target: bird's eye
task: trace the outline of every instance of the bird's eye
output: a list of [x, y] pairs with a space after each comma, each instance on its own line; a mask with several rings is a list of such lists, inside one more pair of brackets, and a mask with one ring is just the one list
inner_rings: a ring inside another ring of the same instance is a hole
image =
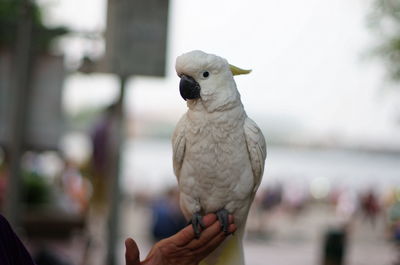
[[208, 71], [204, 71], [206, 72], [203, 72], [203, 77], [206, 78], [209, 76], [209, 72]]

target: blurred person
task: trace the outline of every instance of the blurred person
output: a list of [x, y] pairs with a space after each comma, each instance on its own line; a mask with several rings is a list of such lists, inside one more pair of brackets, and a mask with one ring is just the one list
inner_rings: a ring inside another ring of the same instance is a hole
[[88, 246], [88, 264], [96, 264], [105, 258], [100, 255], [104, 255], [106, 251], [106, 227], [107, 217], [109, 213], [109, 203], [111, 200], [112, 178], [115, 173], [113, 170], [113, 156], [115, 155], [116, 137], [116, 120], [118, 116], [118, 104], [112, 104], [103, 110], [98, 119], [93, 125], [90, 133], [92, 144], [92, 153], [88, 167], [88, 172], [92, 187], [92, 194], [89, 205], [88, 226], [89, 241]]
[[[139, 262], [139, 251], [134, 239], [128, 238], [125, 242], [126, 250], [125, 255], [126, 265], [165, 265], [174, 264], [196, 265], [223, 242], [228, 235], [222, 231], [221, 226], [215, 214], [209, 214], [203, 217], [204, 229], [199, 239], [196, 240], [194, 230], [190, 224], [174, 235], [155, 244], [144, 261]], [[15, 233], [10, 225], [4, 217], [0, 213], [0, 265], [35, 265], [34, 261], [24, 245]], [[228, 230], [231, 234], [236, 231], [236, 227], [233, 223], [233, 218], [231, 215], [229, 219], [230, 224]]]
[[260, 187], [258, 192], [256, 194], [252, 204], [249, 211], [247, 223], [246, 221], [246, 233], [247, 239], [251, 239], [253, 238], [257, 239], [260, 238], [264, 238], [266, 234], [266, 228], [268, 219], [264, 221], [264, 217], [265, 213], [262, 206], [262, 201], [265, 191], [266, 193], [266, 188], [264, 188]]
[[276, 213], [276, 209], [281, 205], [283, 197], [283, 186], [279, 183], [274, 186], [267, 188], [261, 193], [260, 206], [260, 220], [259, 224], [258, 231], [263, 237], [267, 237], [271, 236], [272, 232], [269, 226], [269, 222], [273, 214]]
[[352, 223], [355, 214], [357, 209], [356, 194], [352, 191], [348, 191], [344, 190], [339, 192], [338, 192], [336, 196], [336, 206], [335, 208], [336, 214], [340, 219], [343, 223], [348, 224]]
[[179, 191], [175, 188], [170, 188], [164, 195], [154, 201], [151, 208], [152, 208], [153, 216], [152, 231], [153, 239], [156, 241], [169, 237], [173, 235], [186, 226], [186, 220], [180, 210], [179, 205]]
[[66, 205], [69, 211], [75, 212], [83, 214], [87, 211], [91, 190], [91, 186], [88, 180], [82, 176], [77, 166], [71, 161], [66, 161], [64, 169], [61, 176], [61, 180], [62, 186], [67, 196], [66, 201]]
[[90, 163], [91, 179], [93, 187], [93, 194], [91, 204], [95, 211], [99, 211], [105, 214], [107, 210], [110, 193], [112, 170], [112, 161], [113, 149], [115, 138], [114, 131], [115, 133], [115, 121], [117, 114], [117, 104], [112, 104], [105, 109], [93, 126], [91, 130], [92, 154]]
[[400, 220], [396, 222], [393, 226], [393, 238], [397, 245], [400, 245]]
[[306, 206], [307, 200], [308, 199], [306, 190], [305, 190], [304, 186], [291, 183], [285, 187], [284, 200], [286, 207], [287, 205], [288, 212], [292, 214], [293, 217], [295, 217], [302, 213]]
[[270, 237], [273, 232], [269, 226], [271, 217], [275, 212], [276, 208], [282, 203], [283, 189], [281, 184], [274, 185], [276, 186], [267, 187], [260, 191], [260, 195], [256, 196], [253, 204], [250, 210], [249, 219], [249, 223], [248, 228], [250, 234], [256, 238], [260, 238], [264, 239]]
[[397, 256], [394, 261], [392, 265], [400, 265], [400, 200], [398, 199], [397, 198], [389, 208], [388, 211], [388, 232], [389, 238], [393, 243], [397, 251]]
[[341, 265], [345, 264], [345, 259], [347, 242], [347, 238], [346, 227], [342, 227], [335, 229], [331, 229], [326, 232], [323, 245], [322, 265]]
[[400, 200], [396, 200], [389, 209], [388, 212], [388, 218], [389, 234], [391, 239], [395, 242], [400, 245]]
[[361, 207], [361, 212], [365, 220], [369, 220], [373, 226], [375, 223], [377, 218], [380, 211], [380, 208], [377, 196], [376, 195], [372, 189], [368, 190], [368, 191], [361, 195], [360, 201]]
[[276, 207], [282, 202], [282, 198], [283, 190], [281, 185], [279, 184], [274, 187], [268, 188], [262, 193], [261, 204], [263, 210], [266, 211], [271, 211]]

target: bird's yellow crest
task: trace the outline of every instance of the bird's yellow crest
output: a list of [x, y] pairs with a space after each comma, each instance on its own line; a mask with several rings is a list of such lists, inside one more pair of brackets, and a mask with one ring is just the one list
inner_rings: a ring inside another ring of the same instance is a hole
[[248, 70], [242, 69], [233, 65], [229, 64], [230, 69], [232, 73], [234, 76], [237, 75], [248, 74], [252, 71], [250, 70]]

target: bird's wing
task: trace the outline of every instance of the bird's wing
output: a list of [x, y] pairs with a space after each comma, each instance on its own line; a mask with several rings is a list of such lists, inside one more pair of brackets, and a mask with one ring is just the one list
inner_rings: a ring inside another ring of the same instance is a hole
[[177, 125], [174, 132], [172, 137], [173, 155], [173, 167], [174, 171], [179, 183], [180, 172], [182, 165], [185, 153], [185, 145], [186, 141], [185, 137], [186, 119], [187, 121], [186, 114], [180, 119], [180, 120]]
[[261, 131], [257, 125], [254, 121], [247, 117], [244, 124], [244, 131], [251, 164], [254, 177], [255, 187], [254, 185], [254, 193], [258, 188], [259, 184], [260, 185], [264, 169], [265, 162], [266, 156], [266, 144], [265, 139]]

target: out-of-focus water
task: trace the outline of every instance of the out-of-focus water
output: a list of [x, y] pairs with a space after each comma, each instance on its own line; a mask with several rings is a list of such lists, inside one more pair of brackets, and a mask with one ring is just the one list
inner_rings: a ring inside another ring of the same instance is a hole
[[[262, 186], [279, 182], [289, 185], [307, 186], [313, 179], [322, 178], [329, 183], [330, 187], [351, 188], [360, 190], [372, 187], [378, 190], [385, 190], [392, 187], [400, 187], [400, 155], [395, 155], [335, 149], [309, 149], [278, 146], [269, 146]], [[172, 164], [172, 147], [169, 140], [155, 139], [136, 139], [125, 142], [122, 176], [123, 191], [130, 193], [140, 191], [158, 192], [176, 184], [176, 179], [173, 173]]]

